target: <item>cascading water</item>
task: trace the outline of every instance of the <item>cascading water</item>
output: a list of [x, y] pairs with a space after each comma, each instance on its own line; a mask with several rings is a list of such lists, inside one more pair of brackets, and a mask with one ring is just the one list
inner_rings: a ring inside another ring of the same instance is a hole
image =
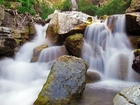
[[[51, 46], [51, 43], [45, 38], [46, 34], [45, 33], [47, 26], [43, 27], [39, 25], [36, 25], [37, 35], [32, 41], [25, 44], [19, 50], [14, 58], [6, 58], [0, 61], [0, 105], [32, 105], [36, 99], [45, 81], [50, 69], [53, 62], [56, 58], [64, 54], [67, 54], [64, 46]], [[94, 23], [86, 28], [85, 35], [85, 41], [82, 54], [83, 58], [88, 62], [90, 70], [98, 71], [102, 76], [104, 81], [99, 82], [91, 84], [86, 84], [95, 91], [100, 91], [101, 87], [101, 93], [105, 89], [102, 89], [104, 87], [108, 89], [113, 87], [114, 91], [118, 89], [117, 85], [118, 82], [121, 87], [124, 82], [117, 81], [117, 82], [111, 81], [108, 84], [108, 79], [114, 79], [118, 80], [118, 79], [122, 80], [135, 81], [135, 74], [131, 68], [132, 61], [133, 57], [132, 50], [124, 30], [125, 21], [125, 17], [121, 15], [114, 17], [113, 21], [110, 17], [106, 22], [100, 23]], [[30, 63], [33, 53], [34, 48], [46, 43], [50, 46], [43, 50], [40, 54], [38, 62]], [[129, 82], [126, 87], [134, 85]], [[78, 105], [86, 105], [78, 102]], [[101, 96], [104, 96], [104, 94], [98, 94]], [[99, 105], [98, 102], [94, 105]]]
[[[43, 44], [46, 43], [50, 46], [52, 45], [49, 42], [45, 37], [46, 34], [45, 34], [47, 26], [43, 27], [40, 25], [36, 25], [37, 34], [35, 38], [30, 42], [28, 42], [22, 46], [13, 59], [11, 58], [6, 58], [0, 61], [0, 105], [32, 105], [35, 100], [37, 97], [43, 85], [46, 80], [48, 74], [53, 61], [55, 59], [65, 53], [60, 49], [65, 49], [64, 46], [50, 47], [44, 49], [42, 53], [49, 52], [50, 54], [44, 55], [43, 53], [39, 58], [39, 62], [34, 63], [30, 63], [30, 61], [33, 55], [33, 50], [34, 48]], [[47, 59], [48, 57], [52, 58], [54, 59]], [[47, 57], [46, 58], [46, 59], [43, 58]]]
[[133, 70], [132, 71], [131, 67], [133, 56], [132, 51], [133, 51], [126, 35], [125, 30], [125, 16], [123, 15], [117, 15], [109, 18], [104, 22], [102, 23], [94, 23], [86, 28], [85, 35], [85, 42], [83, 50], [83, 59], [84, 59], [88, 62], [90, 69], [100, 72], [103, 76], [104, 79], [112, 78], [113, 79], [127, 80], [131, 81], [135, 79], [133, 78], [136, 76], [132, 76], [133, 72], [132, 74]]

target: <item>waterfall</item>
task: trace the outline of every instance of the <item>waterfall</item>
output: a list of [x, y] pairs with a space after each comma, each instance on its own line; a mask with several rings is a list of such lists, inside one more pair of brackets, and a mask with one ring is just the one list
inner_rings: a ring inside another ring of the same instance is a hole
[[[38, 95], [41, 90], [43, 85], [45, 82], [49, 72], [52, 64], [56, 58], [65, 53], [65, 47], [63, 46], [56, 46], [52, 47], [49, 41], [45, 38], [47, 25], [43, 27], [40, 25], [35, 25], [36, 27], [37, 34], [36, 34], [34, 39], [30, 42], [25, 43], [19, 50], [17, 53], [14, 58], [4, 58], [4, 59], [0, 61], [0, 105], [32, 105], [33, 103], [36, 99]], [[42, 45], [43, 44], [47, 44], [50, 46], [42, 51], [38, 62], [32, 63], [30, 61], [33, 55], [33, 49], [38, 46]]]
[[[106, 20], [105, 22], [101, 23], [94, 23], [86, 28], [84, 36], [85, 40], [85, 44], [84, 44], [82, 57], [88, 62], [90, 69], [102, 73], [104, 79], [110, 79], [123, 80], [127, 80], [131, 81], [134, 80], [134, 76], [132, 72], [135, 72], [131, 69], [131, 65], [133, 57], [132, 51], [133, 51], [129, 42], [127, 36], [125, 32], [125, 15], [114, 15]], [[130, 75], [131, 73], [131, 77]]]
[[76, 0], [70, 0], [72, 5], [72, 10], [78, 10], [78, 6]]

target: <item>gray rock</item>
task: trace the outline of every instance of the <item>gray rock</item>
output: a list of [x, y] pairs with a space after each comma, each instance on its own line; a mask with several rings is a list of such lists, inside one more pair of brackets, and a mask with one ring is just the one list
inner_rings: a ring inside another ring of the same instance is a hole
[[5, 15], [4, 12], [4, 6], [2, 5], [0, 5], [0, 25], [1, 25]]
[[84, 88], [85, 90], [86, 79], [87, 63], [86, 65], [85, 61], [80, 58], [76, 58], [78, 57], [64, 55], [64, 56], [59, 57], [55, 62], [52, 67], [46, 83], [44, 85], [41, 92], [40, 93], [37, 99], [34, 103], [34, 105], [67, 105], [71, 101], [76, 98], [80, 97], [83, 92]]
[[54, 44], [58, 43], [61, 44], [62, 44], [65, 39], [68, 35], [65, 35], [71, 32], [72, 33], [76, 32], [77, 33], [79, 31], [83, 31], [86, 27], [88, 25], [87, 22], [87, 18], [89, 17], [93, 18], [92, 17], [81, 12], [74, 11], [70, 12], [71, 11], [68, 11], [64, 12], [55, 12], [53, 15], [53, 17], [49, 23], [46, 33], [47, 38]]
[[118, 93], [115, 97], [113, 101], [114, 103], [114, 105], [140, 105], [140, 85], [136, 85], [138, 86], [135, 86], [131, 88], [127, 88], [120, 91], [120, 93]]

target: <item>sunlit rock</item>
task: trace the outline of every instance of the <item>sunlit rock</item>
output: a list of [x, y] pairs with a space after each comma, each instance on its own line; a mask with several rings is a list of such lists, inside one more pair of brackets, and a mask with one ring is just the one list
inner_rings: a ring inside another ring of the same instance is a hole
[[140, 12], [140, 0], [131, 0], [131, 2], [130, 7], [125, 11], [128, 12]]
[[89, 17], [94, 18], [81, 12], [73, 11], [67, 11], [65, 12], [60, 12], [62, 13], [58, 12], [54, 13], [53, 17], [50, 22], [48, 26], [48, 28], [46, 32], [46, 36], [54, 45], [54, 43], [57, 44], [55, 43], [59, 44], [63, 44], [63, 42], [67, 36], [69, 36], [68, 32], [69, 33], [75, 33], [79, 32], [83, 33], [83, 32], [87, 25], [90, 25], [88, 24], [87, 23], [87, 18]]
[[72, 35], [66, 38], [65, 43], [65, 47], [66, 45], [67, 50], [71, 56], [72, 55], [75, 56], [80, 57], [81, 55], [82, 50], [84, 41], [83, 36], [82, 34], [77, 34], [79, 33]]
[[42, 89], [42, 90], [39, 95], [37, 99], [34, 103], [34, 105], [67, 105], [71, 101], [76, 98], [80, 97], [85, 87], [86, 81], [86, 77], [87, 65], [84, 60], [80, 59], [82, 58], [76, 58], [78, 57], [64, 55], [64, 56], [59, 57], [54, 63], [52, 66], [50, 73], [47, 80]]
[[135, 86], [131, 88], [127, 88], [120, 91], [120, 93], [118, 93], [115, 97], [113, 101], [114, 103], [114, 105], [140, 105], [140, 85], [136, 85], [138, 86]]

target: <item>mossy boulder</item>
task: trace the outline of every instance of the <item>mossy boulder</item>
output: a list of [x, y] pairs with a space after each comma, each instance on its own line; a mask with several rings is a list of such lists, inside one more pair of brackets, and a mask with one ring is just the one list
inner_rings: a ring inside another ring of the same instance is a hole
[[69, 54], [75, 56], [80, 57], [81, 55], [83, 45], [84, 41], [83, 39], [83, 35], [79, 33], [72, 35], [66, 38], [65, 43], [66, 48]]
[[86, 72], [88, 67], [87, 66], [86, 62], [80, 58], [79, 58], [72, 56], [65, 55], [60, 57], [53, 63], [50, 73], [47, 80], [38, 96], [37, 100], [34, 103], [34, 105], [66, 105], [72, 101], [73, 100], [80, 97], [83, 92], [84, 88], [85, 90], [86, 78]]
[[134, 52], [133, 52], [135, 57], [136, 57], [140, 55], [140, 49], [135, 49]]

